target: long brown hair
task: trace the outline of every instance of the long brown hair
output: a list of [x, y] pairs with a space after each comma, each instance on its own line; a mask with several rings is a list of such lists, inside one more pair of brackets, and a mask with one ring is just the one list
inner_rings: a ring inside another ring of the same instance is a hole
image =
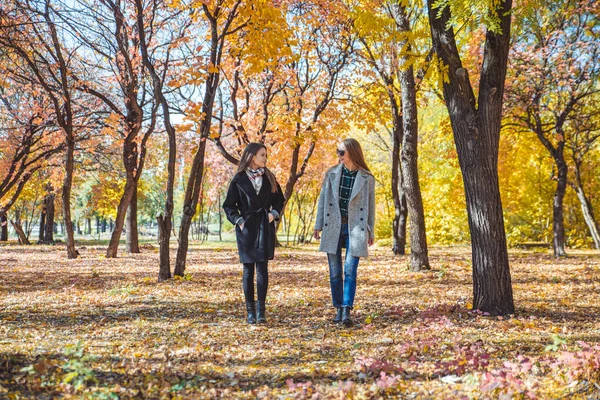
[[[262, 149], [268, 150], [264, 144], [255, 142], [250, 142], [245, 148], [240, 159], [236, 173], [244, 171], [249, 167], [253, 158], [258, 152], [261, 148]], [[277, 190], [277, 182], [274, 174], [265, 166], [265, 175], [269, 181], [271, 185], [271, 192], [276, 194]]]
[[347, 138], [342, 141], [349, 156], [355, 166], [364, 171], [371, 172], [365, 160], [364, 154], [362, 149], [359, 143], [356, 139], [351, 138]]

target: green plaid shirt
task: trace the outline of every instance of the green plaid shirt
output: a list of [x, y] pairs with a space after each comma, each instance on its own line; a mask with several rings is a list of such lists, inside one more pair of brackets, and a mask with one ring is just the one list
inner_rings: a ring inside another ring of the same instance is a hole
[[353, 186], [357, 175], [358, 170], [353, 171], [349, 171], [344, 165], [342, 168], [342, 176], [340, 181], [339, 196], [339, 204], [342, 217], [348, 217], [348, 204], [352, 191]]

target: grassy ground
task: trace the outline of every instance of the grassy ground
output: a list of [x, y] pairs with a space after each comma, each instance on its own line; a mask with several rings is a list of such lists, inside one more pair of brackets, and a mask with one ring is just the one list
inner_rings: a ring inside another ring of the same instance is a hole
[[326, 258], [314, 248], [279, 248], [276, 260], [270, 264], [270, 283], [266, 326], [248, 326], [244, 321], [241, 269], [232, 243], [193, 245], [190, 251], [186, 278], [156, 284], [158, 251], [153, 245], [145, 245], [141, 254], [104, 259], [104, 248], [89, 241], [80, 249], [81, 258], [68, 261], [61, 247], [0, 245], [0, 398], [54, 398], [59, 396], [80, 398], [372, 398], [393, 396], [403, 398], [595, 398], [600, 397], [600, 301], [600, 253], [588, 251], [572, 251], [569, 258], [555, 260], [547, 251], [514, 251], [510, 253], [516, 316], [496, 319], [469, 311], [472, 287], [469, 247], [434, 248], [431, 252], [432, 272], [408, 273], [406, 257], [393, 257], [387, 249], [375, 249], [370, 260], [361, 260], [355, 312], [357, 324], [348, 329], [332, 325]]

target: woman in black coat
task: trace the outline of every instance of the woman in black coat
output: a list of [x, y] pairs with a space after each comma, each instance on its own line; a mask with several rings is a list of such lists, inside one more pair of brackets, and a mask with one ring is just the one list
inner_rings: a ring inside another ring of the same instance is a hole
[[[243, 265], [243, 286], [246, 303], [247, 319], [248, 323], [266, 323], [265, 312], [265, 303], [268, 284], [268, 260], [274, 259], [275, 235], [274, 221], [278, 220], [284, 204], [284, 198], [281, 188], [272, 172], [266, 167], [267, 155], [266, 147], [261, 143], [250, 143], [245, 149], [240, 160], [237, 171], [230, 184], [223, 208], [229, 221], [235, 225], [237, 243], [240, 261]], [[255, 268], [257, 277], [257, 303], [254, 299], [254, 272]]]

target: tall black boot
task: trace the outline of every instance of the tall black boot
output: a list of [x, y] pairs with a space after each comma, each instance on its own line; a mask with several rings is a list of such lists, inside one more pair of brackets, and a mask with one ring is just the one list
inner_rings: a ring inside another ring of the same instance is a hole
[[340, 307], [336, 307], [336, 315], [333, 321], [333, 322], [337, 324], [342, 323], [342, 308]]
[[256, 306], [256, 322], [260, 324], [263, 324], [267, 322], [266, 320], [265, 313], [265, 301], [257, 301]]
[[255, 302], [246, 302], [247, 318], [247, 322], [250, 324], [254, 324], [256, 323], [256, 319]]
[[353, 322], [350, 316], [351, 307], [343, 307], [342, 310], [342, 322], [344, 326], [348, 327], [353, 325]]

